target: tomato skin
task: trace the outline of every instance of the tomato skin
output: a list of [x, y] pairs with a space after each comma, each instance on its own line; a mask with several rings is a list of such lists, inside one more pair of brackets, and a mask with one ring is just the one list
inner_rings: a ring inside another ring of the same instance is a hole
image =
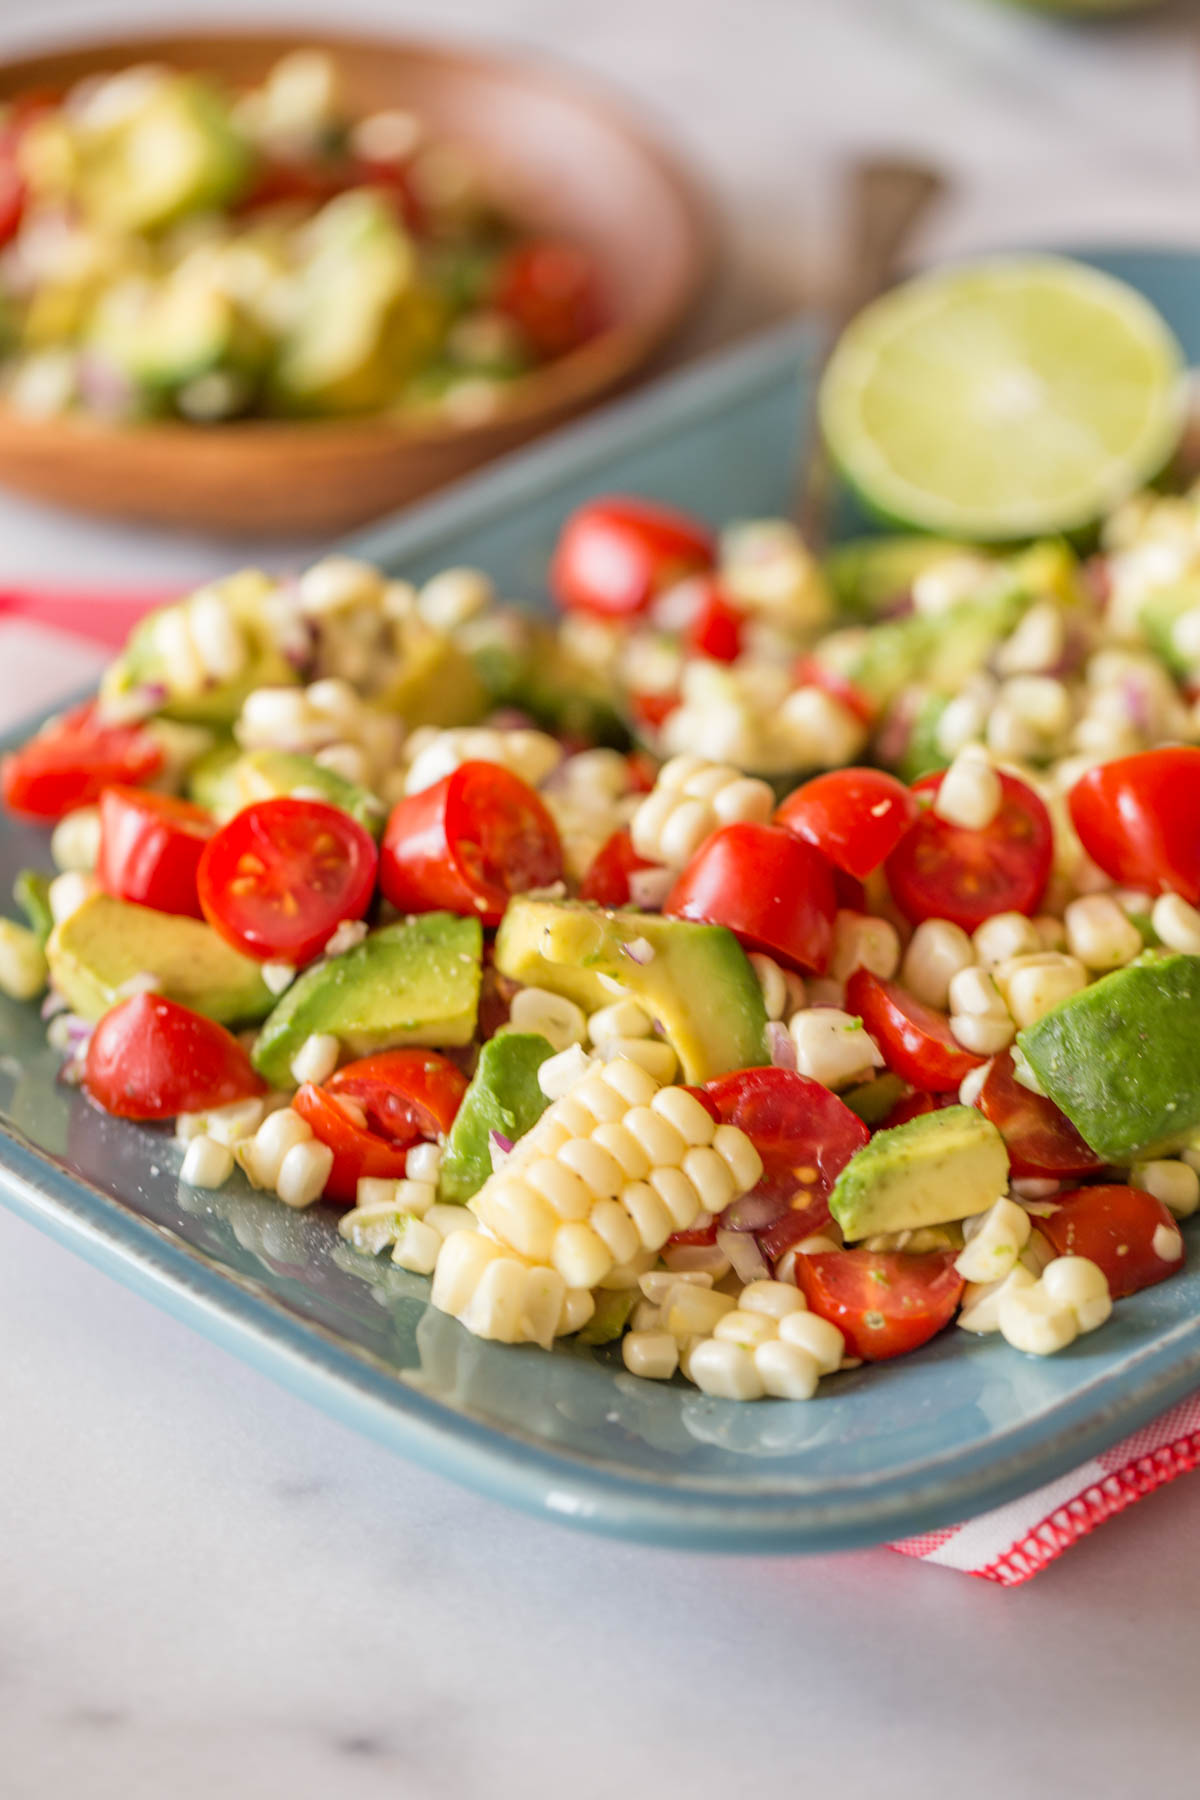
[[1101, 1158], [1088, 1146], [1071, 1122], [1049, 1098], [1035, 1093], [1015, 1080], [1013, 1055], [1007, 1050], [991, 1059], [983, 1086], [974, 1103], [1000, 1132], [1008, 1152], [1013, 1177], [1055, 1179], [1090, 1174], [1104, 1166]]
[[637, 872], [652, 869], [659, 866], [639, 856], [634, 849], [629, 831], [623, 828], [613, 833], [597, 853], [581, 884], [580, 898], [610, 909], [626, 907], [631, 903], [629, 875]]
[[845, 768], [817, 776], [790, 795], [775, 812], [775, 822], [817, 848], [840, 870], [861, 881], [882, 865], [919, 817], [920, 807], [910, 790], [893, 775], [869, 768]]
[[914, 1254], [896, 1252], [880, 1253], [858, 1248], [796, 1255], [795, 1277], [811, 1311], [837, 1325], [846, 1339], [846, 1355], [873, 1362], [904, 1355], [922, 1346], [948, 1324], [958, 1305], [965, 1283], [954, 1267], [957, 1252], [951, 1250]]
[[[316, 1137], [333, 1151], [334, 1159], [323, 1197], [346, 1206], [356, 1204], [358, 1180], [365, 1177], [399, 1180], [405, 1175], [408, 1149], [449, 1129], [467, 1086], [466, 1077], [446, 1058], [427, 1050], [401, 1049], [379, 1053], [342, 1067], [323, 1087], [305, 1083], [293, 1098], [292, 1107], [308, 1122]], [[360, 1106], [368, 1119], [365, 1128], [357, 1124], [339, 1104], [339, 1097]]]
[[167, 913], [203, 918], [197, 890], [197, 871], [205, 845], [216, 829], [215, 821], [200, 807], [174, 797], [126, 787], [109, 787], [102, 792], [99, 803], [101, 833], [96, 875], [102, 887], [111, 894]]
[[1195, 825], [1195, 797], [1200, 779], [1200, 748], [1179, 746], [1153, 749], [1111, 761], [1086, 772], [1069, 792], [1068, 803], [1072, 822], [1089, 856], [1112, 878], [1123, 885], [1150, 892], [1175, 891], [1193, 906], [1200, 902], [1200, 838]]
[[830, 864], [815, 849], [777, 826], [741, 823], [722, 827], [703, 843], [679, 876], [664, 905], [664, 915], [725, 925], [749, 949], [762, 951], [809, 972], [823, 973], [831, 952], [837, 903]]
[[[891, 892], [902, 913], [915, 924], [929, 918], [946, 918], [970, 933], [995, 913], [1010, 911], [1032, 914], [1037, 910], [1049, 878], [1053, 854], [1053, 830], [1044, 802], [1024, 783], [1007, 773], [1001, 773], [1002, 802], [994, 821], [983, 830], [969, 830], [942, 819], [929, 807], [896, 846], [885, 865]], [[940, 771], [922, 778], [912, 788], [913, 794], [934, 797], [946, 773]]]
[[200, 859], [197, 881], [201, 908], [208, 923], [234, 947], [259, 960], [281, 959], [300, 966], [316, 958], [339, 923], [363, 917], [373, 897], [379, 856], [372, 838], [360, 824], [339, 808], [317, 801], [285, 797], [259, 801], [241, 810], [211, 837]]
[[952, 1091], [940, 1094], [916, 1091], [899, 1099], [876, 1129], [888, 1130], [909, 1122], [913, 1119], [936, 1111], [955, 1103], [957, 1097]]
[[499, 924], [511, 894], [553, 884], [563, 876], [562, 850], [555, 823], [536, 791], [497, 763], [467, 762], [430, 787], [399, 801], [390, 815], [382, 845], [379, 882], [387, 899], [403, 913], [443, 909], [480, 920], [488, 928]]
[[874, 726], [878, 709], [868, 694], [848, 678], [827, 667], [814, 654], [806, 653], [798, 658], [793, 667], [793, 681], [795, 686], [815, 686], [838, 701], [867, 727]]
[[641, 499], [614, 497], [590, 501], [568, 519], [559, 538], [550, 569], [550, 588], [561, 607], [619, 620], [644, 612], [658, 593], [687, 574], [711, 568], [716, 553], [713, 536], [703, 524], [676, 510]]
[[629, 708], [631, 720], [638, 732], [653, 739], [667, 719], [681, 703], [681, 693], [676, 689], [655, 693], [631, 693], [629, 697]]
[[964, 1049], [954, 1039], [945, 1016], [914, 998], [897, 982], [884, 980], [861, 966], [852, 973], [846, 985], [846, 1010], [860, 1017], [868, 1034], [875, 1040], [884, 1055], [888, 1068], [916, 1089], [934, 1094], [957, 1089], [966, 1075], [983, 1064], [984, 1059]]
[[1073, 1255], [1087, 1258], [1103, 1269], [1113, 1299], [1124, 1298], [1183, 1269], [1184, 1255], [1167, 1261], [1153, 1247], [1154, 1232], [1163, 1227], [1179, 1238], [1178, 1226], [1164, 1203], [1146, 1192], [1126, 1185], [1112, 1184], [1080, 1188], [1054, 1198], [1054, 1211], [1035, 1220], [1036, 1227], [1048, 1238], [1058, 1256]]
[[115, 785], [139, 786], [154, 779], [163, 770], [164, 754], [154, 735], [139, 726], [107, 726], [100, 722], [98, 703], [92, 700], [60, 717], [0, 763], [0, 792], [9, 811], [39, 822], [55, 822], [73, 810], [96, 801], [104, 788]]
[[736, 1126], [750, 1138], [763, 1161], [763, 1175], [750, 1194], [733, 1203], [721, 1220], [729, 1229], [753, 1229], [765, 1254], [773, 1258], [829, 1221], [828, 1199], [840, 1172], [870, 1136], [866, 1125], [835, 1095], [815, 1080], [776, 1066], [735, 1071], [707, 1082], [705, 1090], [721, 1121]]
[[574, 350], [601, 331], [606, 323], [606, 312], [595, 263], [584, 251], [574, 245], [550, 239], [537, 239], [519, 245], [505, 257], [496, 277], [493, 304], [516, 323], [538, 357], [548, 361]]
[[94, 1029], [87, 1050], [84, 1085], [91, 1098], [111, 1115], [136, 1120], [158, 1120], [226, 1105], [264, 1092], [267, 1086], [254, 1070], [242, 1045], [225, 1027], [158, 994], [142, 993], [108, 1010]]
[[[744, 615], [714, 575], [698, 574], [666, 592], [660, 605], [652, 610], [651, 623], [661, 623], [665, 631], [678, 630], [685, 654], [722, 662], [733, 662], [741, 652]], [[682, 625], [678, 623], [681, 609], [684, 616]]]

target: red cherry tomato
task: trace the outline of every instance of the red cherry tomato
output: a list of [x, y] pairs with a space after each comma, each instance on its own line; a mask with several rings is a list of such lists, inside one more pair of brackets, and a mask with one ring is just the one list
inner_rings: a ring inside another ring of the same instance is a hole
[[596, 265], [586, 253], [573, 245], [551, 240], [534, 240], [518, 246], [505, 257], [497, 274], [493, 302], [497, 309], [515, 321], [539, 358], [546, 361], [564, 355], [598, 334], [606, 325], [606, 313]]
[[652, 791], [655, 784], [659, 766], [657, 760], [641, 749], [634, 749], [627, 754], [626, 759], [628, 774], [629, 791], [636, 794], [646, 794]]
[[806, 653], [797, 659], [793, 667], [793, 679], [795, 687], [808, 686], [818, 687], [832, 698], [837, 700], [869, 727], [874, 724], [878, 709], [868, 694], [848, 678], [827, 667], [814, 654]]
[[56, 821], [74, 809], [95, 802], [104, 788], [115, 785], [138, 786], [150, 781], [161, 772], [165, 756], [155, 736], [140, 726], [108, 726], [101, 723], [97, 702], [91, 701], [54, 720], [19, 750], [7, 755], [0, 764], [0, 787], [5, 805], [13, 812], [39, 821]]
[[848, 768], [819, 775], [791, 794], [777, 810], [774, 821], [819, 849], [838, 868], [860, 881], [880, 867], [919, 817], [920, 808], [909, 789], [891, 774], [868, 768]]
[[637, 733], [653, 740], [669, 716], [681, 704], [681, 695], [678, 689], [654, 693], [630, 693], [628, 704], [631, 721]]
[[1006, 1050], [991, 1060], [984, 1083], [974, 1103], [1004, 1137], [1013, 1177], [1055, 1179], [1092, 1173], [1104, 1165], [1053, 1101], [1032, 1091], [1014, 1079], [1012, 1054]]
[[616, 497], [593, 500], [573, 514], [562, 530], [551, 566], [550, 586], [560, 606], [616, 619], [628, 618], [645, 611], [657, 594], [686, 575], [712, 566], [716, 546], [706, 526], [675, 510], [646, 500]]
[[627, 907], [631, 903], [630, 874], [656, 868], [655, 864], [640, 857], [634, 849], [629, 831], [622, 829], [613, 833], [597, 853], [581, 884], [580, 898], [607, 908]]
[[1124, 885], [1150, 892], [1175, 891], [1191, 905], [1200, 904], [1200, 834], [1196, 827], [1195, 801], [1200, 779], [1200, 748], [1176, 746], [1150, 750], [1109, 762], [1086, 772], [1069, 792], [1071, 819], [1087, 853], [1111, 878]]
[[938, 1094], [917, 1091], [909, 1094], [898, 1100], [877, 1128], [883, 1130], [892, 1129], [913, 1119], [942, 1109], [957, 1102], [953, 1092]]
[[22, 221], [25, 199], [25, 186], [17, 166], [11, 155], [0, 149], [0, 248], [9, 243], [16, 235]]
[[865, 1029], [881, 1049], [889, 1069], [916, 1088], [933, 1093], [956, 1090], [965, 1076], [985, 1060], [961, 1047], [953, 1037], [945, 1016], [917, 1000], [896, 982], [884, 980], [861, 966], [853, 971], [846, 985], [846, 1010], [862, 1019]]
[[[1054, 1211], [1035, 1220], [1036, 1228], [1046, 1235], [1058, 1256], [1074, 1255], [1088, 1258], [1104, 1271], [1113, 1299], [1130, 1295], [1183, 1269], [1182, 1234], [1164, 1203], [1145, 1191], [1122, 1185], [1104, 1185], [1082, 1188], [1059, 1196], [1053, 1201]], [[1165, 1258], [1155, 1249], [1154, 1238], [1161, 1229], [1170, 1236], [1162, 1241], [1179, 1247], [1179, 1256]]]
[[703, 843], [679, 876], [664, 905], [665, 915], [720, 924], [732, 930], [747, 949], [760, 950], [810, 972], [823, 973], [831, 951], [836, 899], [830, 866], [817, 851], [778, 826], [741, 823], [722, 827]]
[[90, 1036], [83, 1083], [90, 1096], [108, 1113], [129, 1119], [156, 1120], [222, 1106], [266, 1091], [240, 1042], [220, 1024], [160, 995], [143, 992], [107, 1011]]
[[846, 1354], [868, 1361], [886, 1360], [916, 1350], [944, 1328], [954, 1315], [965, 1284], [954, 1268], [956, 1251], [941, 1251], [918, 1254], [873, 1252], [860, 1248], [796, 1256], [796, 1280], [811, 1311], [839, 1326], [846, 1340]]
[[399, 802], [391, 813], [383, 839], [379, 880], [386, 898], [403, 913], [444, 909], [481, 920], [488, 927], [498, 925], [511, 895], [551, 884], [563, 877], [562, 849], [554, 821], [535, 790], [500, 765], [479, 761], [465, 763], [434, 785]]
[[734, 1072], [708, 1082], [706, 1090], [721, 1119], [749, 1135], [763, 1162], [763, 1175], [751, 1193], [734, 1202], [722, 1217], [722, 1227], [756, 1232], [762, 1251], [773, 1259], [829, 1221], [828, 1199], [838, 1175], [852, 1156], [868, 1142], [868, 1128], [836, 1095], [812, 1079], [783, 1068], [765, 1067]]
[[[400, 1049], [374, 1054], [342, 1068], [322, 1087], [305, 1084], [291, 1102], [313, 1131], [335, 1154], [324, 1197], [343, 1204], [354, 1205], [359, 1178], [368, 1177], [397, 1180], [405, 1174], [408, 1148], [449, 1130], [467, 1086], [467, 1079], [450, 1060], [430, 1050]], [[360, 1126], [341, 1101], [361, 1109], [367, 1122]]]
[[[1040, 903], [1051, 869], [1053, 846], [1052, 824], [1043, 802], [1027, 785], [1011, 775], [1001, 773], [1002, 803], [993, 821], [984, 830], [972, 830], [943, 821], [931, 808], [924, 812], [888, 858], [885, 870], [895, 901], [913, 923], [929, 918], [945, 918], [970, 932], [996, 913], [1011, 911], [1032, 914]], [[946, 771], [925, 776], [912, 787], [915, 794], [936, 795]]]
[[100, 797], [100, 848], [96, 873], [102, 887], [110, 894], [165, 912], [199, 918], [203, 916], [197, 890], [197, 871], [204, 847], [217, 828], [203, 808], [174, 797], [126, 787], [105, 788]]
[[316, 958], [340, 922], [362, 918], [373, 896], [378, 859], [373, 840], [361, 825], [340, 809], [318, 801], [284, 797], [256, 802], [235, 815], [210, 840], [201, 857], [198, 873], [199, 898], [205, 919], [234, 947], [262, 960], [280, 959], [300, 966]]
[[664, 594], [660, 605], [653, 609], [652, 622], [662, 624], [664, 631], [678, 630], [686, 654], [723, 662], [733, 662], [741, 652], [744, 615], [713, 575], [701, 574], [689, 578]]

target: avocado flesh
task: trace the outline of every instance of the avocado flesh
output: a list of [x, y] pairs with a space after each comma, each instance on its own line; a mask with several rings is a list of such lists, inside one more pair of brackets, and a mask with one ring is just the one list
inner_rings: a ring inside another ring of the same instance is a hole
[[983, 1211], [1007, 1191], [1009, 1162], [1003, 1140], [997, 1129], [974, 1108], [953, 1106], [878, 1132], [852, 1157], [839, 1176], [830, 1199], [830, 1211], [848, 1240], [954, 1222]]
[[256, 1023], [270, 1011], [275, 1000], [262, 979], [261, 965], [232, 948], [202, 921], [154, 910], [104, 894], [95, 894], [53, 929], [45, 947], [53, 984], [75, 1013], [88, 1020], [98, 1019], [120, 1000], [123, 986], [142, 973], [156, 977], [163, 995], [224, 1024]]
[[266, 603], [278, 584], [259, 570], [245, 570], [214, 585], [226, 602], [243, 635], [247, 658], [236, 677], [194, 690], [181, 687], [161, 638], [163, 619], [187, 606], [185, 600], [150, 613], [136, 625], [121, 656], [107, 669], [101, 685], [101, 698], [116, 698], [139, 688], [161, 688], [164, 694], [156, 709], [169, 719], [210, 726], [233, 726], [249, 693], [262, 686], [296, 686], [301, 678], [276, 644]]
[[[581, 902], [520, 896], [510, 902], [495, 941], [495, 965], [499, 972], [515, 980], [562, 994], [590, 1012], [611, 1003], [615, 995], [600, 977], [618, 981], [662, 1027], [681, 1062], [684, 1082], [699, 1083], [724, 1073], [769, 1062], [765, 1046], [767, 1017], [757, 977], [736, 938], [726, 928], [634, 912], [606, 911]], [[623, 948], [639, 941], [651, 950], [647, 961]]]
[[439, 1177], [439, 1199], [464, 1204], [482, 1187], [492, 1172], [491, 1135], [494, 1130], [515, 1144], [533, 1125], [550, 1102], [538, 1085], [537, 1070], [554, 1052], [549, 1042], [539, 1034], [503, 1032], [483, 1045], [475, 1072], [447, 1137]]
[[1154, 591], [1143, 604], [1139, 613], [1139, 621], [1149, 645], [1177, 678], [1185, 679], [1191, 676], [1195, 667], [1194, 659], [1181, 652], [1175, 641], [1174, 632], [1178, 621], [1186, 614], [1200, 609], [1200, 580], [1191, 578]]
[[39, 943], [44, 947], [54, 927], [54, 920], [49, 898], [50, 878], [38, 870], [26, 869], [19, 872], [14, 881], [13, 896]]
[[826, 559], [825, 572], [838, 612], [869, 620], [875, 619], [892, 603], [907, 595], [918, 577], [941, 562], [966, 554], [976, 554], [972, 547], [960, 542], [911, 536], [881, 536], [852, 540], [835, 548]]
[[302, 1044], [312, 1033], [333, 1034], [352, 1056], [412, 1043], [430, 1047], [467, 1045], [474, 1036], [481, 976], [482, 930], [477, 920], [437, 912], [408, 918], [371, 933], [352, 950], [316, 964], [302, 973], [277, 1003], [264, 1024], [251, 1059], [260, 1073], [275, 1086], [291, 1085], [291, 1063]]
[[307, 755], [266, 749], [232, 755], [224, 745], [218, 752], [210, 752], [207, 767], [196, 769], [191, 786], [194, 798], [223, 822], [247, 806], [265, 799], [287, 796], [299, 789], [317, 791], [328, 804], [343, 810], [378, 837], [383, 826], [385, 808], [372, 792], [322, 766]]
[[1119, 1165], [1177, 1143], [1200, 1125], [1200, 956], [1152, 954], [1095, 982], [1019, 1033], [1017, 1042], [1046, 1094], [1060, 1107], [1096, 1154]]
[[137, 110], [104, 133], [81, 162], [79, 188], [83, 208], [100, 226], [130, 234], [154, 230], [194, 212], [221, 209], [245, 187], [253, 169], [251, 148], [232, 125], [224, 98], [199, 77], [178, 76], [155, 85]]

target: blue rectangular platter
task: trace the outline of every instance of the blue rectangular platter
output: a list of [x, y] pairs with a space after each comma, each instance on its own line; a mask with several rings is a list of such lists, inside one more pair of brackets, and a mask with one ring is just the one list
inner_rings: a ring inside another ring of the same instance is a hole
[[[0, 1198], [33, 1223], [319, 1406], [415, 1459], [500, 1499], [594, 1530], [665, 1545], [757, 1552], [825, 1551], [894, 1539], [973, 1516], [1070, 1469], [1200, 1384], [1200, 1267], [1121, 1304], [1109, 1326], [1045, 1362], [952, 1331], [909, 1360], [837, 1376], [812, 1403], [735, 1404], [627, 1376], [617, 1355], [564, 1345], [551, 1354], [480, 1343], [427, 1305], [427, 1282], [358, 1256], [340, 1243], [330, 1208], [297, 1215], [235, 1181], [217, 1193], [192, 1192], [177, 1182], [178, 1152], [164, 1133], [108, 1119], [58, 1083], [36, 1009], [0, 1000]], [[543, 605], [546, 561], [560, 522], [574, 505], [596, 490], [642, 492], [689, 507], [717, 521], [786, 510], [814, 334], [792, 326], [653, 388], [354, 541], [353, 549], [418, 580], [451, 563], [485, 567], [505, 594]], [[1091, 258], [1142, 287], [1169, 317], [1193, 361], [1200, 360], [1200, 259], [1180, 252], [1121, 252]], [[0, 821], [0, 894], [21, 866], [48, 861], [43, 834]]]

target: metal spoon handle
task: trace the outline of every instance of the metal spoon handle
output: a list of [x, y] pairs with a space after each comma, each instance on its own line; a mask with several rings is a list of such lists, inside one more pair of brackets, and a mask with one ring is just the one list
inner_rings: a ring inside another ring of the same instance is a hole
[[948, 186], [945, 176], [931, 166], [900, 158], [867, 158], [853, 164], [848, 174], [846, 254], [829, 318], [830, 330], [826, 348], [812, 376], [805, 441], [809, 450], [801, 470], [795, 508], [796, 520], [811, 550], [823, 550], [828, 534], [834, 482], [821, 439], [817, 405], [820, 375], [843, 329], [862, 307], [892, 284], [902, 263], [903, 252], [920, 220]]

